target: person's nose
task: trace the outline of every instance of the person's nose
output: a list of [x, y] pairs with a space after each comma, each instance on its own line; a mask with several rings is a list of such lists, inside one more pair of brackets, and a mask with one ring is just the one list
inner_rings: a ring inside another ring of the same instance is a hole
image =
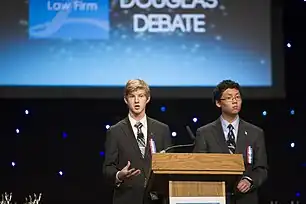
[[139, 97], [137, 95], [135, 98], [135, 103], [139, 103]]

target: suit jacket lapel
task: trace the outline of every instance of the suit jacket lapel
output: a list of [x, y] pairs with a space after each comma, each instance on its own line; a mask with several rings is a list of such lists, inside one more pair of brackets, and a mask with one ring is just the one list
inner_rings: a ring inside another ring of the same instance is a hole
[[141, 159], [142, 159], [142, 157], [141, 152], [136, 139], [132, 128], [129, 120], [127, 116], [123, 121], [122, 124], [123, 124], [122, 128], [127, 137], [128, 137], [128, 141], [131, 141], [131, 144], [136, 153], [138, 154]]
[[246, 143], [247, 142], [246, 139], [246, 135], [247, 133], [243, 120], [240, 120], [239, 123], [237, 138], [236, 150], [235, 153], [238, 154], [243, 154], [245, 153]]
[[147, 139], [145, 153], [145, 158], [149, 158], [151, 161], [151, 155], [149, 142], [151, 135], [152, 131], [152, 127], [153, 121], [151, 118], [147, 117]]
[[[152, 156], [151, 154], [150, 145], [149, 143], [152, 132], [153, 124], [153, 120], [151, 118], [147, 117], [147, 139], [145, 151], [145, 155], [143, 160], [144, 164], [144, 169], [145, 177], [148, 178], [149, 178], [151, 167]], [[145, 181], [145, 186], [146, 184], [146, 179]]]
[[220, 119], [217, 119], [215, 122], [215, 137], [223, 152], [224, 153], [229, 153], [229, 151], [225, 138], [224, 131], [223, 131]]

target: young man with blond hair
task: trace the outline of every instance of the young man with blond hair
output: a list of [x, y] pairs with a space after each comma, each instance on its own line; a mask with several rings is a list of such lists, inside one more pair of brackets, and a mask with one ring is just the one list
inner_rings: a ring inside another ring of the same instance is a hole
[[165, 149], [171, 145], [171, 136], [169, 126], [151, 118], [146, 115], [146, 106], [151, 99], [149, 87], [145, 81], [138, 79], [133, 80], [129, 80], [126, 85], [124, 91], [124, 100], [129, 110], [128, 116], [110, 128], [107, 133], [105, 147], [105, 159], [103, 168], [105, 177], [113, 184], [114, 188], [113, 204], [124, 204], [128, 203], [139, 204], [156, 203], [159, 201], [152, 201], [159, 197], [155, 195], [153, 200], [152, 198], [152, 194], [145, 195], [145, 191], [151, 167], [151, 154]]

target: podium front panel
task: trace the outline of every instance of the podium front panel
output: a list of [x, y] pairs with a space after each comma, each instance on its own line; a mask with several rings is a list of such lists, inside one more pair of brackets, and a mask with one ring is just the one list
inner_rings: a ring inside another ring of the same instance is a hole
[[196, 181], [169, 181], [169, 198], [170, 204], [225, 204], [226, 197], [225, 192], [225, 182], [216, 182]]

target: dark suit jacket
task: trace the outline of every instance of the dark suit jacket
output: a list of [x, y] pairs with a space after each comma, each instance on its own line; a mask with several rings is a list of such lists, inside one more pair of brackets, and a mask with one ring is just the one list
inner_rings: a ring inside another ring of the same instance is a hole
[[[267, 171], [268, 167], [267, 162], [267, 158], [265, 144], [264, 133], [262, 129], [240, 119], [235, 154], [243, 154], [246, 169], [243, 175], [250, 177], [253, 181], [253, 185], [250, 191], [244, 194], [238, 192], [237, 189], [231, 189], [232, 192], [234, 192], [234, 200], [236, 200], [236, 204], [257, 204], [258, 202], [257, 190], [263, 183], [267, 178]], [[196, 141], [194, 149], [194, 152], [205, 153], [230, 153], [228, 149], [220, 119], [219, 119], [198, 129], [196, 135]], [[248, 146], [251, 146], [253, 150], [253, 163], [248, 165], [246, 153]]]
[[[125, 204], [129, 203], [138, 204], [149, 203], [149, 195], [144, 195], [146, 183], [151, 170], [151, 153], [148, 140], [144, 158], [142, 156], [139, 148], [128, 117], [127, 117], [110, 128], [107, 133], [105, 145], [105, 159], [103, 169], [104, 176], [114, 187], [113, 204]], [[171, 146], [171, 137], [169, 127], [165, 124], [151, 118], [147, 117], [147, 138], [152, 137], [155, 142], [157, 152]], [[129, 160], [131, 163], [131, 168], [139, 169], [141, 170], [141, 174], [125, 181], [118, 186], [116, 186], [116, 173], [127, 165]]]

